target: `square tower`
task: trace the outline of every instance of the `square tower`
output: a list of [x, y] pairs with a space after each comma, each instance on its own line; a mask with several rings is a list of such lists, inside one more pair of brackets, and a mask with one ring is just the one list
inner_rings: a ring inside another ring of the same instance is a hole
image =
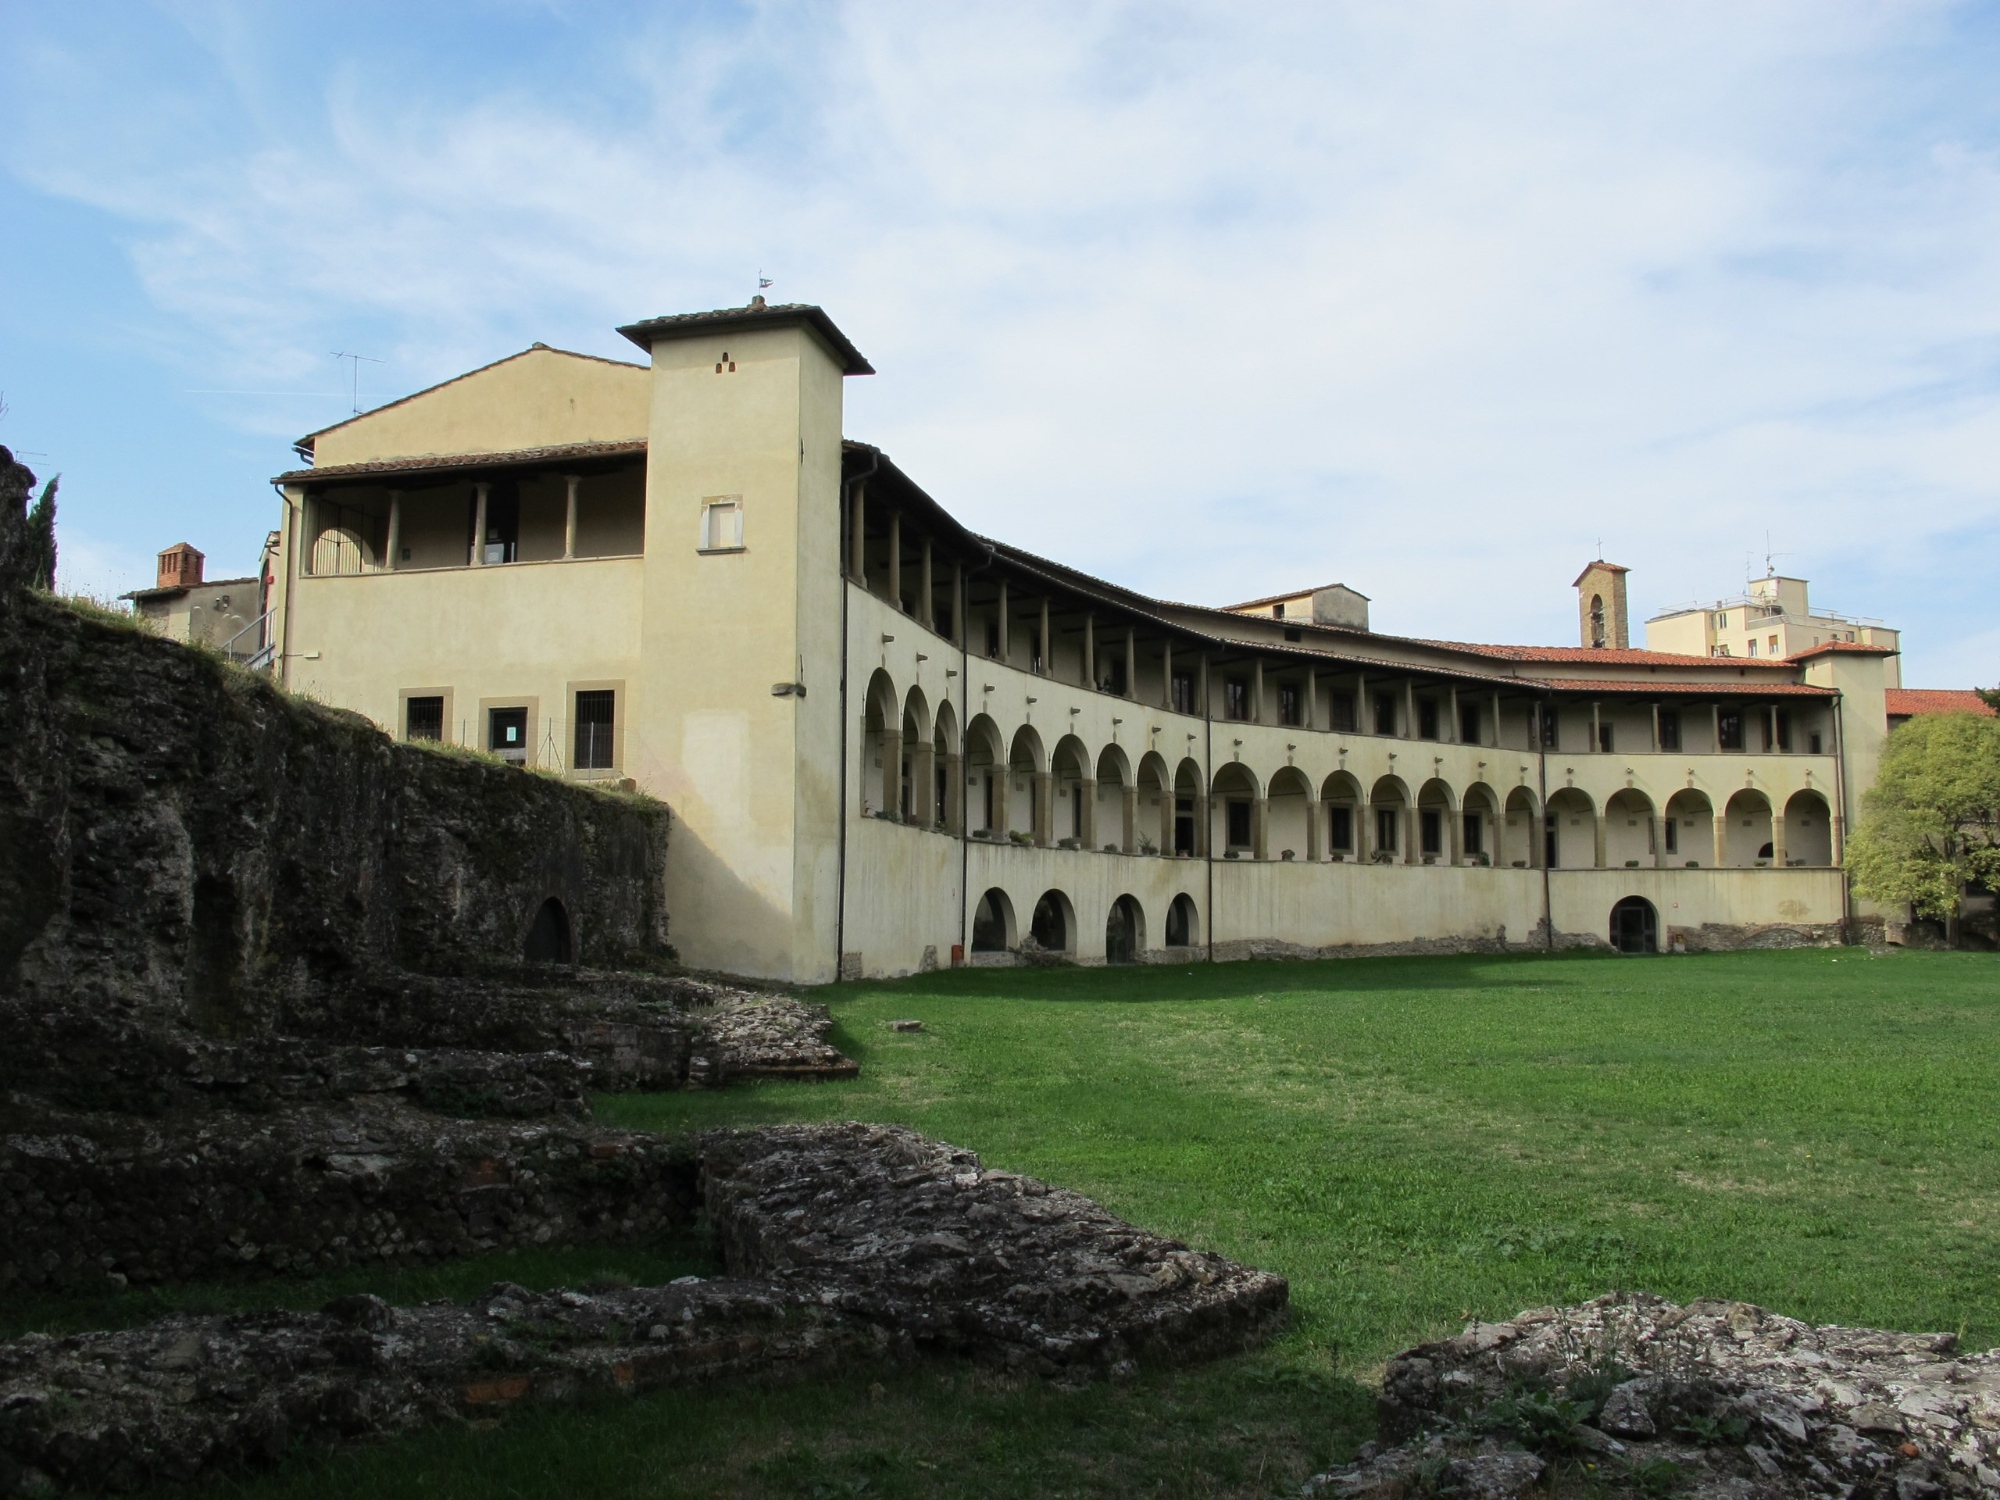
[[1626, 567], [1598, 559], [1591, 562], [1574, 581], [1579, 603], [1580, 643], [1586, 648], [1629, 649]]

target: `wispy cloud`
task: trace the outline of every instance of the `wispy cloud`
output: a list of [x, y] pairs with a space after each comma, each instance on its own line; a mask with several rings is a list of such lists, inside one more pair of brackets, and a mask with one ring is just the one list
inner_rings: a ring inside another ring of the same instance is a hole
[[[110, 215], [160, 322], [141, 342], [162, 363], [199, 348], [204, 387], [332, 388], [325, 354], [364, 329], [407, 390], [536, 338], [618, 354], [615, 320], [744, 299], [760, 266], [785, 296], [824, 303], [885, 373], [849, 386], [849, 431], [885, 444], [942, 499], [978, 527], [1173, 597], [1218, 600], [1339, 576], [1375, 596], [1379, 624], [1422, 634], [1562, 639], [1573, 617], [1564, 586], [1596, 542], [1633, 568], [1641, 606], [1729, 591], [1766, 532], [1831, 603], [1909, 625], [1918, 675], [1954, 681], [1996, 674], [1927, 583], [1965, 534], [2000, 535], [1994, 440], [2000, 411], [2000, 143], [1975, 58], [1996, 50], [1975, 8], [1940, 4], [1414, 4], [1386, 7], [762, 5], [615, 22], [581, 8], [473, 7], [410, 34], [386, 8], [337, 27], [326, 14], [216, 4], [153, 17], [179, 69], [54, 23], [28, 34], [8, 167], [38, 189]], [[243, 401], [225, 419], [276, 439], [293, 414]]]

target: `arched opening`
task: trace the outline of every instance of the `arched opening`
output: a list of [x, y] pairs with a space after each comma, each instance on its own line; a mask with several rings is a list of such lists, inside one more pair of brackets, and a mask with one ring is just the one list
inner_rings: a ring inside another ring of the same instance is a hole
[[1484, 783], [1475, 783], [1466, 788], [1460, 799], [1460, 824], [1461, 854], [1465, 863], [1480, 866], [1490, 865], [1497, 860], [1499, 825], [1496, 811], [1497, 799], [1492, 788]]
[[1657, 913], [1651, 902], [1636, 895], [1627, 897], [1614, 904], [1610, 919], [1610, 942], [1617, 951], [1628, 954], [1658, 953]]
[[1364, 848], [1364, 831], [1362, 821], [1366, 811], [1360, 786], [1355, 777], [1344, 771], [1336, 771], [1328, 776], [1322, 785], [1320, 795], [1324, 810], [1322, 815], [1326, 824], [1326, 849], [1330, 860], [1345, 862], [1360, 858]]
[[1150, 854], [1172, 851], [1174, 835], [1171, 825], [1172, 803], [1167, 770], [1164, 758], [1150, 751], [1142, 757], [1136, 772], [1132, 801], [1132, 827], [1127, 847], [1130, 851]]
[[1788, 801], [1785, 808], [1786, 862], [1791, 865], [1824, 866], [1833, 864], [1831, 817], [1827, 802], [1818, 792], [1809, 790], [1796, 793]]
[[1385, 775], [1371, 788], [1369, 813], [1371, 821], [1366, 833], [1370, 843], [1370, 856], [1375, 862], [1387, 864], [1411, 862], [1414, 857], [1411, 850], [1412, 838], [1408, 828], [1410, 805], [1408, 790], [1399, 778]]
[[1642, 792], [1628, 787], [1607, 798], [1604, 812], [1606, 863], [1608, 867], [1650, 867], [1656, 863], [1656, 850], [1652, 801]]
[[885, 670], [877, 670], [872, 676], [865, 696], [861, 743], [860, 803], [863, 817], [885, 817], [896, 813], [900, 799], [902, 779], [902, 714], [893, 685]]
[[1035, 945], [1045, 952], [1066, 953], [1070, 951], [1073, 925], [1069, 900], [1061, 891], [1050, 889], [1038, 900], [1032, 916], [1030, 934]]
[[1543, 821], [1545, 863], [1551, 868], [1590, 868], [1597, 865], [1597, 819], [1594, 805], [1588, 795], [1572, 786], [1550, 793]]
[[1534, 793], [1524, 786], [1516, 786], [1508, 792], [1505, 804], [1505, 820], [1503, 828], [1501, 857], [1506, 864], [1515, 868], [1538, 868], [1542, 842], [1540, 830], [1541, 818]]
[[1726, 804], [1726, 862], [1730, 867], [1745, 868], [1770, 865], [1773, 859], [1773, 834], [1770, 802], [1762, 792], [1748, 789], [1736, 792]]
[[1450, 786], [1440, 779], [1432, 778], [1419, 789], [1417, 801], [1417, 849], [1421, 862], [1426, 865], [1456, 863], [1454, 841], [1459, 831], [1452, 825], [1455, 813], [1454, 798]]
[[963, 768], [959, 765], [955, 720], [950, 702], [939, 704], [932, 736], [932, 795], [937, 824], [946, 832], [955, 835], [965, 832], [964, 808], [958, 794], [963, 786]]
[[903, 823], [930, 828], [938, 821], [935, 776], [935, 754], [927, 705], [920, 690], [913, 687], [907, 696], [902, 717], [898, 770], [898, 810]]
[[1044, 843], [1047, 837], [1043, 821], [1049, 811], [1040, 804], [1049, 797], [1045, 757], [1040, 739], [1032, 727], [1024, 726], [1015, 733], [1009, 754], [1006, 801], [1001, 826], [1011, 833], [1018, 832], [1031, 835], [1036, 843]]
[[1668, 799], [1663, 817], [1661, 832], [1664, 862], [1671, 867], [1695, 868], [1713, 866], [1715, 846], [1712, 803], [1703, 792], [1685, 788]]
[[1607, 644], [1607, 635], [1604, 606], [1601, 595], [1593, 594], [1590, 600], [1589, 609], [1591, 640], [1590, 644], [1594, 648], [1604, 648]]
[[1053, 804], [1051, 815], [1052, 828], [1057, 842], [1067, 847], [1091, 848], [1095, 836], [1096, 782], [1093, 763], [1081, 741], [1073, 735], [1066, 735], [1056, 743], [1051, 759]]
[[1123, 752], [1115, 743], [1104, 747], [1097, 757], [1094, 782], [1088, 793], [1094, 798], [1095, 816], [1094, 844], [1107, 852], [1137, 852], [1136, 840], [1141, 829], [1128, 826], [1128, 805], [1125, 793], [1130, 782], [1129, 765]]
[[1106, 961], [1110, 964], [1128, 964], [1137, 962], [1145, 947], [1143, 911], [1135, 898], [1128, 894], [1120, 896], [1111, 906], [1106, 929]]
[[1015, 925], [1011, 903], [1003, 890], [994, 887], [981, 896], [975, 908], [972, 926], [972, 952], [996, 953], [1009, 951], [1015, 946]]
[[1192, 857], [1205, 853], [1207, 846], [1200, 840], [1204, 821], [1200, 814], [1204, 798], [1202, 774], [1198, 762], [1186, 757], [1176, 769], [1173, 782], [1174, 816], [1172, 849], [1175, 855]]
[[1239, 762], [1228, 762], [1216, 769], [1211, 785], [1212, 848], [1220, 848], [1224, 858], [1259, 858], [1261, 853], [1257, 824], [1258, 782], [1248, 769]]
[[982, 714], [973, 718], [967, 727], [965, 756], [966, 794], [965, 824], [972, 832], [995, 836], [1005, 831], [1006, 773], [998, 728], [990, 717]]
[[1165, 946], [1169, 948], [1191, 948], [1199, 943], [1199, 923], [1197, 910], [1192, 897], [1186, 894], [1176, 895], [1170, 906], [1165, 926]]
[[1312, 794], [1311, 782], [1297, 767], [1286, 766], [1273, 773], [1268, 794], [1265, 848], [1268, 855], [1281, 861], [1306, 859], [1314, 852], [1309, 810]]
[[568, 915], [562, 901], [552, 896], [545, 900], [538, 909], [528, 931], [524, 945], [524, 958], [531, 963], [571, 964], [574, 960], [572, 930]]

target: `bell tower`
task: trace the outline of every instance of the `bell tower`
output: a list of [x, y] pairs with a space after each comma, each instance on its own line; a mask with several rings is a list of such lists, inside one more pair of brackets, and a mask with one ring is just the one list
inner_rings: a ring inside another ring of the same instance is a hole
[[1580, 644], [1586, 648], [1629, 649], [1629, 632], [1626, 578], [1629, 569], [1600, 559], [1592, 561], [1579, 575], [1573, 585], [1578, 593], [1580, 633]]

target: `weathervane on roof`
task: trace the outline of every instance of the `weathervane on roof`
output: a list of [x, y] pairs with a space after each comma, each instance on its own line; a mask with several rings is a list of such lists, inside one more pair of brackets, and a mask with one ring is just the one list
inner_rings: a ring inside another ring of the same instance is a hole
[[358, 401], [358, 366], [360, 362], [384, 363], [383, 360], [355, 353], [335, 351], [331, 356], [338, 360], [344, 359], [351, 362], [351, 406], [354, 414], [359, 414], [361, 410]]

